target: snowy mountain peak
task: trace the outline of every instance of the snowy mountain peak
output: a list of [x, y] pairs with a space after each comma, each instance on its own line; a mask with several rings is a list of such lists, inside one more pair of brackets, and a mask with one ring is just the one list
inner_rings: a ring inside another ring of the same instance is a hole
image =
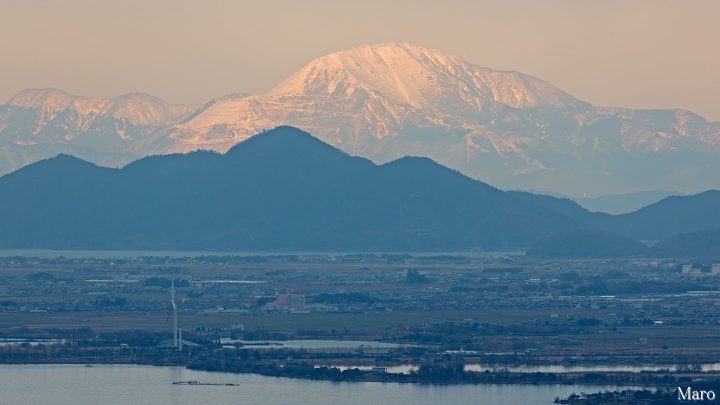
[[151, 96], [134, 93], [110, 99], [74, 96], [56, 89], [33, 89], [22, 92], [0, 107], [0, 173], [58, 152], [74, 153], [98, 163], [117, 165], [127, 163], [131, 158], [152, 154], [210, 149], [221, 152], [265, 130], [285, 125], [299, 128], [348, 153], [385, 162], [408, 155], [425, 156], [468, 175], [506, 188], [551, 190], [577, 196], [592, 189], [596, 193], [613, 193], [644, 189], [699, 189], [720, 187], [715, 173], [720, 172], [720, 123], [709, 123], [699, 116], [683, 110], [642, 110], [596, 107], [568, 95], [544, 81], [525, 74], [482, 67], [437, 50], [404, 43], [385, 43], [351, 48], [314, 59], [265, 94], [252, 95], [237, 93], [214, 99], [200, 107], [173, 105]]
[[67, 111], [73, 112], [83, 120], [105, 117], [126, 121], [134, 125], [157, 125], [171, 123], [194, 110], [196, 106], [173, 105], [153, 96], [141, 93], [129, 93], [110, 99], [95, 97], [85, 97], [73, 95], [64, 91], [52, 88], [30, 89], [24, 90], [14, 96], [8, 101], [7, 105], [16, 108], [34, 110], [45, 120], [53, 120], [59, 113]]
[[[539, 79], [514, 72], [505, 72], [477, 66], [437, 50], [401, 43], [383, 43], [352, 48], [317, 58], [304, 66], [265, 94], [245, 97], [226, 97], [215, 101], [175, 127], [170, 136], [180, 152], [209, 147], [221, 151], [263, 130], [286, 124], [301, 128], [352, 154], [359, 154], [377, 140], [396, 137], [407, 128], [440, 128], [443, 132], [460, 128], [467, 133], [481, 128], [485, 120], [503, 110], [523, 108], [560, 108], [567, 112], [588, 106]], [[508, 139], [500, 148], [515, 148], [514, 139]]]
[[34, 109], [46, 112], [57, 112], [65, 110], [69, 108], [79, 108], [77, 107], [87, 108], [102, 109], [108, 104], [108, 100], [100, 98], [90, 97], [84, 98], [73, 95], [58, 89], [50, 88], [42, 89], [30, 89], [24, 90], [14, 96], [8, 101], [8, 105], [19, 108]]
[[352, 48], [318, 58], [309, 63], [267, 93], [268, 96], [324, 96], [357, 97], [358, 93], [364, 97], [380, 97], [414, 108], [438, 108], [450, 101], [478, 108], [496, 103], [518, 108], [577, 104], [576, 100], [540, 79], [514, 72], [499, 71], [474, 65], [437, 50], [404, 43], [383, 43]]
[[107, 114], [117, 119], [124, 119], [136, 124], [149, 125], [172, 123], [195, 110], [198, 107], [190, 105], [177, 105], [169, 104], [159, 98], [142, 93], [129, 93], [111, 99], [111, 104], [107, 110]]

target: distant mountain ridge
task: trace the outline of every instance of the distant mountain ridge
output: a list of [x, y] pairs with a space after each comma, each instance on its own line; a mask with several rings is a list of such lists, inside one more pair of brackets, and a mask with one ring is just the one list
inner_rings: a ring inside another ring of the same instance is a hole
[[[720, 192], [709, 192], [693, 196], [668, 198], [634, 213], [614, 216], [589, 212], [570, 200], [519, 192], [506, 192], [438, 164], [427, 158], [407, 157], [381, 165], [347, 154], [296, 128], [282, 126], [239, 143], [223, 154], [207, 151], [142, 158], [120, 169], [101, 167], [68, 155], [59, 155], [0, 177], [0, 219], [4, 232], [0, 233], [0, 248], [112, 249], [243, 250], [311, 250], [390, 251], [522, 249], [578, 229], [588, 229], [591, 243], [593, 232], [601, 232], [613, 252], [623, 252], [619, 235], [639, 240], [659, 240], [676, 234], [720, 228], [720, 217], [715, 213]], [[679, 219], [661, 224], [668, 210], [674, 212]]]
[[628, 214], [607, 217], [602, 226], [605, 230], [639, 240], [663, 240], [681, 233], [698, 232], [720, 229], [720, 190], [709, 190], [695, 195], [681, 196], [672, 196]]
[[194, 106], [169, 104], [155, 97], [139, 93], [130, 93], [110, 99], [95, 97], [82, 97], [73, 95], [57, 89], [30, 89], [20, 92], [0, 108], [0, 174], [59, 153], [73, 154], [100, 164], [115, 165], [128, 162], [145, 155], [144, 144], [152, 141], [158, 131], [181, 120], [198, 108]]
[[9, 100], [7, 105], [18, 109], [36, 110], [45, 115], [43, 119], [51, 121], [58, 114], [69, 109], [76, 111], [82, 120], [80, 129], [84, 129], [85, 125], [91, 125], [93, 119], [104, 117], [110, 117], [136, 125], [162, 125], [175, 122], [189, 112], [194, 110], [195, 106], [169, 104], [156, 97], [140, 93], [130, 93], [109, 99], [94, 97], [83, 97], [72, 95], [61, 90], [51, 89], [30, 89], [22, 91]]
[[697, 194], [681, 196], [670, 196], [640, 209], [629, 213], [614, 215], [589, 211], [574, 201], [566, 198], [558, 198], [544, 195], [513, 191], [507, 193], [516, 193], [521, 198], [534, 202], [558, 214], [568, 217], [587, 228], [636, 240], [645, 241], [652, 243], [664, 240], [679, 234], [714, 230], [720, 228], [720, 213], [717, 209], [720, 205], [720, 190], [708, 190]]
[[659, 257], [672, 257], [720, 260], [720, 229], [686, 233], [674, 236], [653, 246], [650, 252], [651, 255]]
[[280, 127], [236, 145], [223, 155], [211, 152], [156, 156], [141, 159], [121, 169], [104, 168], [64, 155], [36, 163], [0, 178], [0, 218], [5, 230], [0, 236], [0, 247], [38, 247], [121, 249], [298, 249], [323, 250], [344, 249], [361, 250], [493, 248], [522, 245], [553, 231], [576, 225], [573, 221], [560, 215], [514, 198], [502, 191], [423, 158], [408, 157], [380, 166], [362, 158], [352, 157], [294, 128]]
[[[623, 193], [651, 189], [662, 189], [694, 191], [720, 187], [716, 173], [720, 171], [720, 123], [712, 123], [686, 110], [638, 110], [598, 107], [575, 98], [540, 79], [517, 72], [500, 71], [478, 66], [437, 50], [404, 43], [385, 43], [348, 49], [313, 60], [266, 93], [257, 95], [235, 94], [212, 100], [202, 106], [172, 106], [157, 102], [133, 103], [133, 108], [104, 109], [87, 105], [103, 104], [83, 98], [70, 103], [56, 103], [57, 93], [44, 94], [21, 94], [0, 108], [0, 172], [6, 172], [23, 165], [64, 151], [104, 165], [120, 166], [142, 156], [207, 149], [224, 152], [235, 144], [265, 129], [287, 124], [306, 130], [343, 151], [382, 163], [408, 155], [425, 156], [475, 178], [506, 188], [550, 190], [568, 195]], [[54, 106], [53, 114], [46, 114], [48, 104]]]
[[589, 210], [595, 212], [602, 212], [612, 214], [622, 214], [632, 212], [671, 196], [676, 195], [686, 195], [686, 193], [673, 191], [657, 190], [647, 190], [628, 193], [612, 194], [593, 197], [574, 198], [580, 205]]

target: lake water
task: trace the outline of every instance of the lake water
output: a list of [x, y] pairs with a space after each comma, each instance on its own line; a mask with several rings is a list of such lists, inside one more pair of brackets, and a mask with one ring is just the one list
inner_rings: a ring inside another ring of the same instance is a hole
[[32, 346], [36, 346], [41, 344], [46, 345], [52, 345], [63, 344], [67, 341], [64, 339], [33, 339], [11, 338], [0, 338], [0, 346], [18, 345], [26, 343]]
[[[489, 405], [512, 404], [551, 404], [556, 396], [564, 397], [574, 392], [592, 392], [613, 388], [601, 386], [515, 385], [428, 385], [385, 383], [343, 383], [268, 377], [246, 374], [214, 373], [187, 370], [181, 367], [167, 367], [112, 365], [98, 365], [91, 367], [79, 365], [0, 365], [0, 402], [4, 404], [44, 405], [59, 404], [102, 404], [106, 405], [125, 404], [139, 405], [154, 404], [184, 405], [189, 404], [258, 404], [419, 404], [482, 404]], [[233, 383], [239, 386], [172, 385], [172, 382], [191, 380], [207, 383]]]
[[267, 349], [349, 349], [372, 348], [394, 348], [401, 347], [404, 345], [390, 343], [367, 341], [341, 340], [276, 340], [254, 341], [221, 338], [220, 343], [224, 345], [231, 345], [237, 343], [242, 344], [244, 349], [256, 349], [260, 350]]

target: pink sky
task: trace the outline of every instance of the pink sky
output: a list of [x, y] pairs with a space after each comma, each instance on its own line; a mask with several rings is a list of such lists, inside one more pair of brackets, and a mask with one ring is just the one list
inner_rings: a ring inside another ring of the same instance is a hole
[[549, 81], [572, 95], [597, 105], [643, 108], [686, 108], [720, 122], [720, 54], [716, 45], [720, 34], [720, 2], [710, 0], [566, 1], [370, 1], [354, 2], [338, 1], [268, 2], [137, 0], [102, 2], [90, 0], [42, 1], [0, 1], [0, 52], [2, 56], [1, 103], [22, 89], [32, 87], [56, 87], [80, 95], [112, 96], [135, 91], [150, 93], [172, 102], [197, 103], [232, 92], [263, 92], [313, 58], [355, 45], [393, 41], [408, 42], [445, 51], [482, 66], [528, 73]]

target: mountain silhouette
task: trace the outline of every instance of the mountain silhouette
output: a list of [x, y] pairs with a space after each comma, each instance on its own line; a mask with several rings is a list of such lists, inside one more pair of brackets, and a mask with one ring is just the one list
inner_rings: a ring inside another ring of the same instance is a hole
[[[0, 219], [4, 232], [0, 233], [0, 248], [108, 249], [397, 251], [521, 249], [536, 246], [550, 252], [584, 249], [590, 244], [598, 255], [624, 253], [622, 245], [634, 254], [644, 249], [626, 240], [662, 240], [678, 234], [720, 228], [720, 215], [715, 208], [720, 204], [720, 191], [711, 191], [692, 196], [670, 197], [630, 214], [617, 215], [591, 213], [571, 200], [515, 191], [506, 192], [422, 157], [406, 157], [381, 165], [349, 155], [296, 128], [285, 126], [264, 132], [230, 148], [225, 154], [209, 151], [151, 156], [136, 161], [120, 169], [100, 167], [66, 154], [32, 164], [0, 178]], [[580, 228], [590, 230], [579, 237], [571, 232]]]
[[439, 50], [406, 43], [380, 43], [349, 48], [315, 58], [262, 94], [233, 93], [210, 100], [201, 105], [175, 105], [146, 94], [133, 93], [111, 98], [76, 96], [57, 89], [25, 89], [0, 106], [0, 174], [64, 152], [104, 166], [120, 167], [143, 156], [209, 149], [220, 153], [266, 129], [288, 124], [309, 132], [323, 141], [350, 154], [366, 157], [380, 164], [409, 155], [424, 156], [467, 175], [508, 189], [545, 190], [570, 196], [614, 194], [645, 190], [683, 190], [691, 192], [720, 187], [716, 173], [720, 171], [720, 125], [687, 110], [629, 109], [597, 106], [576, 98], [544, 80], [526, 74], [483, 67]]
[[676, 257], [720, 260], [720, 229], [715, 230], [686, 233], [674, 236], [653, 246], [650, 252], [651, 255], [659, 257]]
[[116, 249], [234, 249], [380, 250], [491, 249], [526, 245], [539, 238], [577, 225], [574, 220], [441, 166], [426, 158], [407, 157], [379, 166], [366, 159], [350, 156], [295, 128], [280, 127], [243, 141], [224, 154], [206, 151], [150, 157], [138, 160], [121, 169], [102, 168], [65, 154], [27, 166], [0, 179], [0, 219], [6, 231], [0, 235], [0, 246], [21, 248]]

